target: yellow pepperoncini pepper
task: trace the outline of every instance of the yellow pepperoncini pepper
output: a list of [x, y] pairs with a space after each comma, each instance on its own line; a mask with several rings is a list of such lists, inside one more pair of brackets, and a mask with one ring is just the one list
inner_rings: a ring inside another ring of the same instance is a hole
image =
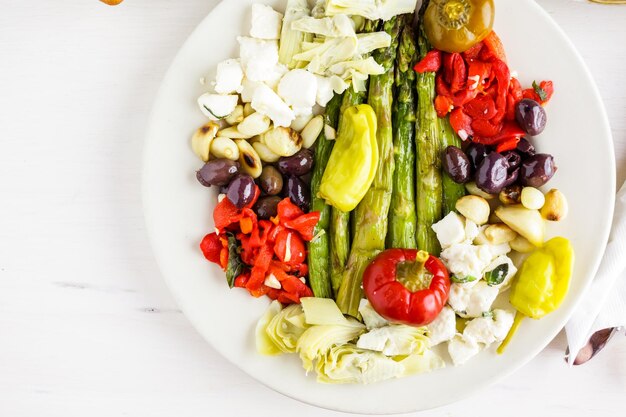
[[376, 137], [377, 121], [375, 113], [371, 106], [364, 104], [347, 108], [341, 116], [341, 121], [338, 134], [320, 184], [319, 195], [327, 201], [327, 203], [345, 212], [352, 211], [362, 199], [373, 182], [379, 157]]
[[527, 258], [518, 272], [511, 291], [510, 302], [517, 310], [516, 316], [512, 327], [507, 336], [498, 349], [498, 354], [502, 352], [519, 326], [524, 317], [539, 319], [555, 310], [560, 306], [568, 291], [574, 260], [574, 252], [570, 241], [562, 237], [556, 237], [545, 243], [543, 247], [536, 250]]

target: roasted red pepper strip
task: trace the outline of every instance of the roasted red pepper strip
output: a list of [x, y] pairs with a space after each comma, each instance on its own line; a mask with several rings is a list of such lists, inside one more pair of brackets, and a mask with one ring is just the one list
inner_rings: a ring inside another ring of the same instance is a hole
[[479, 55], [484, 45], [482, 41], [477, 44], [473, 46], [469, 49], [463, 52], [462, 53], [463, 57], [468, 61], [476, 59]]
[[449, 83], [450, 83], [450, 90], [454, 93], [458, 92], [465, 88], [467, 77], [467, 68], [465, 63], [462, 57], [459, 53], [453, 53], [455, 54], [450, 54], [452, 57], [451, 75]]
[[488, 120], [494, 117], [497, 112], [495, 103], [492, 97], [488, 95], [478, 95], [477, 97], [466, 104], [463, 108], [464, 112], [468, 115], [474, 119], [483, 119]]
[[503, 45], [500, 39], [493, 30], [483, 41], [484, 47], [481, 53], [481, 59], [487, 61], [492, 59], [496, 59], [505, 62], [507, 62], [505, 50]]
[[496, 145], [499, 143], [512, 138], [520, 138], [525, 135], [525, 131], [522, 130], [517, 123], [508, 121], [504, 123], [502, 128], [498, 134], [494, 136], [490, 137], [485, 137], [475, 136], [473, 141], [487, 145]]
[[218, 203], [213, 212], [213, 217], [216, 228], [221, 231], [234, 223], [238, 223], [244, 216], [244, 213], [253, 214], [256, 222], [256, 214], [251, 209], [260, 195], [260, 190], [258, 186], [255, 186], [255, 194], [251, 202], [239, 210], [228, 198], [223, 198], [221, 202]]
[[423, 59], [415, 65], [414, 70], [419, 73], [432, 72], [436, 72], [440, 69], [441, 65], [441, 51], [434, 49], [427, 53]]
[[437, 95], [434, 102], [435, 107], [438, 117], [443, 118], [452, 110], [453, 106], [451, 99], [445, 96]]
[[496, 148], [496, 152], [501, 153], [511, 150], [514, 150], [517, 146], [518, 142], [519, 144], [520, 138], [518, 137], [511, 137], [513, 138], [506, 139], [498, 144]]
[[292, 220], [300, 216], [304, 215], [304, 213], [299, 207], [292, 203], [289, 198], [286, 198], [277, 204], [277, 216], [280, 223], [283, 224], [287, 221]]
[[202, 240], [200, 244], [200, 248], [202, 252], [206, 259], [213, 263], [220, 264], [220, 253], [223, 248], [222, 242], [219, 237], [216, 233], [210, 233], [205, 236]]
[[464, 113], [463, 109], [459, 108], [455, 108], [450, 115], [450, 123], [453, 128], [461, 138], [462, 140], [466, 140], [469, 137], [475, 135], [471, 126], [472, 120], [473, 119]]
[[306, 251], [304, 242], [297, 232], [286, 229], [284, 229], [277, 235], [274, 247], [274, 252], [279, 260], [287, 264], [299, 264], [304, 262], [306, 258]]
[[310, 213], [302, 215], [294, 219], [283, 222], [283, 224], [286, 228], [295, 230], [299, 233], [302, 238], [306, 241], [311, 241], [314, 236], [314, 229], [318, 222], [320, 218], [320, 212], [310, 212]]
[[414, 326], [423, 326], [432, 322], [438, 315], [446, 304], [450, 289], [450, 282], [447, 270], [442, 261], [426, 252], [412, 249], [389, 249], [379, 254], [368, 266], [363, 275], [363, 288], [366, 296], [376, 311], [388, 320]]

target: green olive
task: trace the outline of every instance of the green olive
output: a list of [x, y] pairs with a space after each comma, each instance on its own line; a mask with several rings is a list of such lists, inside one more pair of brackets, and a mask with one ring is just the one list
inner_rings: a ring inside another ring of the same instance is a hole
[[424, 20], [426, 35], [434, 48], [447, 52], [463, 52], [481, 41], [492, 31], [495, 15], [495, 8], [493, 0], [431, 0], [424, 15]]

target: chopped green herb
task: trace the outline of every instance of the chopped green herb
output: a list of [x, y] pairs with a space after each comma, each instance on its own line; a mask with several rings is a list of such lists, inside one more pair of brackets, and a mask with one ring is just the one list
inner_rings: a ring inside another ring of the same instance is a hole
[[508, 262], [503, 264], [499, 265], [491, 271], [490, 271], [485, 274], [485, 280], [489, 286], [493, 286], [501, 284], [504, 280], [508, 274], [509, 270], [509, 266]]
[[493, 317], [493, 311], [485, 311], [487, 312], [483, 312], [482, 315], [483, 318], [489, 318]]
[[547, 98], [547, 92], [542, 88], [540, 86], [536, 81], [533, 81], [532, 85], [535, 91], [539, 96], [541, 101], [545, 101]]
[[460, 283], [460, 284], [472, 282], [477, 280], [477, 278], [473, 276], [457, 277], [459, 276], [453, 275], [450, 278], [452, 282], [456, 283]]
[[227, 267], [226, 272], [226, 276], [229, 287], [232, 288], [234, 285], [234, 281], [236, 277], [240, 275], [243, 269], [244, 265], [240, 257], [239, 252], [239, 245], [236, 238], [233, 234], [229, 233], [228, 236], [228, 244], [229, 254]]

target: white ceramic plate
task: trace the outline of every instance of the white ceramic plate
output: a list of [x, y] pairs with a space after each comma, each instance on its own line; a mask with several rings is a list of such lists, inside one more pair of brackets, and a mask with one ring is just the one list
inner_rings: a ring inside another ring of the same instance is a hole
[[[529, 86], [533, 80], [549, 79], [554, 81], [556, 92], [548, 107], [548, 123], [544, 134], [536, 140], [540, 151], [554, 153], [559, 169], [549, 186], [561, 189], [569, 199], [570, 213], [566, 221], [550, 229], [551, 234], [563, 234], [572, 240], [577, 256], [570, 292], [560, 309], [540, 321], [526, 320], [503, 356], [487, 350], [464, 366], [368, 386], [333, 386], [317, 384], [313, 375], [306, 376], [296, 355], [264, 357], [255, 353], [254, 325], [267, 306], [267, 301], [254, 299], [242, 290], [228, 290], [222, 270], [204, 260], [198, 248], [200, 239], [213, 229], [211, 214], [216, 201], [215, 193], [196, 183], [195, 172], [201, 165], [190, 149], [190, 138], [194, 130], [206, 121], [196, 106], [196, 98], [209, 87], [199, 84], [200, 77], [210, 78], [218, 61], [238, 56], [236, 36], [248, 33], [251, 0], [223, 1], [202, 22], [182, 47], [164, 79], [154, 108], [145, 146], [143, 192], [146, 221], [157, 261], [168, 284], [185, 314], [207, 341], [227, 359], [259, 381], [290, 397], [325, 408], [358, 413], [398, 413], [432, 408], [456, 401], [514, 371], [539, 353], [561, 329], [595, 273], [605, 246], [612, 216], [615, 170], [610, 129], [597, 89], [586, 67], [570, 42], [545, 11], [530, 0], [497, 0], [496, 29], [505, 45], [511, 69], [518, 71], [523, 86]], [[285, 0], [269, 0], [269, 4], [281, 10]]]

